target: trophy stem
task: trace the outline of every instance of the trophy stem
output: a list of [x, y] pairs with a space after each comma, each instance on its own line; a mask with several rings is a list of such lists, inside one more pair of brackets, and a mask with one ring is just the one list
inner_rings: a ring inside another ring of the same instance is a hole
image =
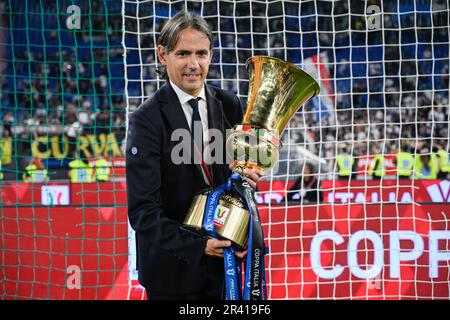
[[232, 169], [233, 174], [234, 173], [236, 173], [242, 176], [244, 176], [244, 172], [243, 172], [246, 167], [245, 166], [237, 165]]
[[244, 173], [244, 169], [250, 169], [257, 168], [261, 169], [261, 167], [256, 163], [249, 161], [242, 161], [234, 160], [230, 167], [232, 173], [236, 173], [240, 175], [241, 177], [245, 175]]

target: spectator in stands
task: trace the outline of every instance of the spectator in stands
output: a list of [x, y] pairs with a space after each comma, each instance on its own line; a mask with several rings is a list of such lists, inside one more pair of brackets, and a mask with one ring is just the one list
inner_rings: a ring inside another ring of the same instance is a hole
[[[159, 72], [169, 80], [149, 99], [142, 104], [130, 117], [126, 156], [126, 168], [129, 223], [136, 232], [139, 281], [146, 288], [148, 299], [219, 299], [223, 297], [224, 275], [223, 248], [231, 246], [231, 241], [198, 236], [180, 228], [195, 195], [207, 186], [217, 187], [224, 183], [230, 172], [226, 164], [211, 164], [209, 168], [188, 163], [175, 164], [171, 156], [175, 144], [170, 138], [175, 129], [194, 131], [204, 128], [191, 136], [200, 137], [206, 128], [216, 128], [223, 133], [242, 120], [242, 107], [238, 98], [223, 90], [204, 84], [212, 57], [212, 32], [204, 19], [192, 13], [180, 12], [163, 26], [158, 41]], [[245, 169], [244, 174], [248, 175], [247, 182], [254, 188], [262, 172]], [[201, 148], [201, 144], [208, 144], [207, 140], [188, 139]], [[235, 253], [240, 259], [246, 255], [246, 251]]]
[[65, 114], [66, 123], [65, 130], [69, 145], [69, 154], [77, 154], [77, 150], [78, 140], [82, 132], [83, 128], [78, 118], [76, 110], [73, 108], [69, 107]]
[[420, 154], [416, 155], [415, 164], [415, 170], [416, 179], [436, 179], [439, 171], [439, 163], [435, 153], [430, 153], [430, 148], [425, 147], [420, 150]]
[[400, 180], [401, 179], [409, 179], [412, 175], [413, 170], [414, 166], [414, 158], [410, 151], [409, 152], [410, 148], [408, 142], [402, 142], [401, 144], [401, 148], [397, 154], [396, 153], [395, 163], [397, 170], [397, 174]]
[[14, 122], [14, 117], [12, 113], [13, 112], [7, 112], [3, 117], [3, 126], [2, 124], [3, 130], [3, 135], [6, 136], [12, 136], [12, 126]]
[[94, 182], [93, 168], [82, 158], [79, 156], [77, 151], [73, 151], [73, 160], [70, 161], [68, 165], [70, 169], [69, 173], [70, 183], [79, 183]]
[[376, 144], [372, 149], [372, 153], [374, 157], [371, 162], [368, 173], [372, 176], [372, 179], [377, 180], [381, 179], [385, 174], [384, 161], [384, 157], [382, 153], [381, 154], [381, 150]]
[[[449, 142], [445, 142], [441, 144], [437, 143], [436, 144], [436, 149], [437, 147], [436, 155], [438, 156], [439, 166], [440, 169], [438, 173], [437, 177], [441, 179], [446, 179], [449, 177], [450, 171], [450, 155], [448, 151], [448, 148]], [[447, 151], [443, 146], [444, 144], [447, 145]]]
[[34, 157], [30, 162], [30, 164], [25, 168], [25, 172], [23, 174], [23, 181], [25, 182], [36, 183], [47, 183], [49, 180], [48, 174], [47, 170], [41, 161], [38, 157]]
[[356, 170], [357, 162], [354, 156], [350, 154], [348, 145], [343, 144], [339, 147], [340, 151], [336, 157], [336, 164], [338, 172], [338, 179], [347, 179], [356, 178]]
[[297, 201], [304, 204], [323, 202], [323, 194], [320, 188], [318, 180], [318, 176], [312, 164], [306, 161], [302, 166], [302, 173], [300, 177], [298, 177], [293, 186], [288, 190], [284, 201]]
[[92, 166], [95, 170], [95, 177], [96, 181], [100, 182], [104, 182], [109, 181], [111, 172], [110, 162], [100, 155], [98, 155], [94, 157], [94, 161], [91, 164], [91, 168]]
[[3, 180], [4, 177], [2, 167], [3, 147], [3, 132], [4, 130], [2, 125], [0, 128], [0, 181]]
[[[394, 144], [399, 137], [415, 139], [418, 134], [429, 140], [440, 137], [448, 138], [448, 108], [441, 106], [448, 106], [449, 73], [448, 52], [444, 46], [432, 47], [435, 42], [448, 43], [448, 27], [439, 27], [421, 14], [416, 22], [421, 25], [424, 32], [414, 33], [412, 28], [405, 30], [398, 20], [385, 19], [385, 48], [382, 63], [375, 62], [369, 57], [348, 54], [350, 32], [339, 32], [335, 33], [335, 42], [328, 52], [337, 60], [335, 79], [336, 117], [340, 119], [338, 128], [333, 124], [328, 127], [311, 116], [306, 122], [316, 137], [330, 136], [337, 141], [370, 139], [370, 145], [382, 146], [380, 135], [385, 132], [384, 141], [388, 144]], [[6, 87], [2, 86], [5, 101], [2, 105], [3, 114], [7, 105], [14, 106], [14, 125], [20, 126], [33, 118], [36, 107], [47, 111], [46, 119], [38, 125], [43, 132], [48, 124], [59, 125], [71, 123], [63, 114], [72, 96], [80, 94], [90, 103], [90, 118], [111, 95], [116, 83], [124, 80], [110, 73], [116, 67], [123, 69], [117, 62], [117, 57], [122, 61], [122, 48], [116, 48], [114, 44], [121, 40], [121, 28], [120, 9], [116, 12], [112, 1], [104, 6], [111, 14], [108, 18], [109, 26], [102, 21], [102, 14], [91, 15], [88, 19], [82, 19], [84, 28], [90, 25], [108, 29], [93, 32], [107, 37], [108, 47], [90, 48], [92, 33], [83, 32], [84, 38], [77, 42], [78, 46], [65, 46], [60, 50], [46, 50], [42, 41], [53, 48], [65, 41], [62, 34], [54, 30], [41, 29], [43, 38], [38, 37], [37, 44], [30, 37], [29, 50], [13, 50], [14, 56], [5, 72], [9, 73]], [[269, 41], [257, 33], [247, 34], [251, 25], [259, 30], [277, 30], [281, 27], [287, 31], [297, 30], [298, 26], [273, 15], [260, 20], [266, 13], [263, 5], [252, 7], [252, 19], [236, 19], [234, 24], [227, 19], [220, 19], [219, 29], [228, 33], [221, 38], [221, 60], [217, 65], [215, 78], [224, 78], [223, 85], [238, 83], [226, 79], [245, 78], [247, 74], [243, 65], [253, 49], [268, 54], [282, 52], [287, 53], [287, 58], [307, 56], [311, 50], [298, 45], [291, 46], [290, 42], [297, 39], [296, 32], [287, 32], [287, 37], [271, 32]], [[327, 33], [331, 35], [335, 31], [361, 27], [361, 21], [355, 20], [349, 26], [349, 19], [336, 16], [337, 12], [327, 13], [326, 5], [314, 8], [313, 2], [301, 3], [301, 30], [306, 26], [313, 29], [329, 26], [321, 33], [311, 32], [305, 35], [303, 43], [314, 43], [316, 39], [320, 49], [326, 42], [313, 38]], [[27, 27], [39, 32], [40, 23], [31, 19], [13, 19], [8, 25], [12, 31], [25, 28], [24, 23], [32, 23]], [[376, 121], [382, 124], [372, 128], [373, 120], [363, 116], [363, 110], [354, 108], [367, 107], [381, 109], [382, 118]], [[145, 68], [154, 68], [155, 50], [143, 50], [142, 59]], [[141, 30], [157, 29], [160, 19], [139, 19]], [[369, 77], [360, 77], [354, 69], [358, 65], [351, 62], [361, 60], [367, 62]], [[224, 16], [232, 16], [236, 10], [232, 2], [220, 2], [220, 13]], [[387, 13], [410, 11], [408, 4], [400, 2], [396, 5], [383, 8]], [[144, 76], [146, 92], [138, 94], [151, 95], [156, 91], [157, 81], [154, 77], [149, 82]], [[367, 46], [377, 33], [373, 33], [368, 39], [357, 37], [351, 39], [354, 46]], [[11, 1], [7, 7], [14, 12], [24, 12], [24, 1]], [[130, 37], [134, 37], [138, 25], [128, 18], [125, 23]], [[32, 137], [26, 136], [28, 128], [22, 132], [14, 147], [27, 141], [32, 142]], [[140, 47], [155, 43], [155, 33], [148, 33]], [[345, 16], [352, 8], [345, 4], [333, 8]], [[213, 17], [217, 12], [214, 7], [203, 6], [203, 13]], [[240, 81], [238, 85], [242, 96], [247, 92], [248, 82]], [[29, 153], [24, 152], [12, 163], [20, 163]], [[91, 131], [102, 130], [101, 119], [97, 119], [99, 125], [92, 126]], [[438, 22], [447, 12], [438, 12], [433, 8]], [[283, 9], [285, 15], [294, 3], [286, 2]], [[129, 63], [138, 63], [142, 57], [134, 61], [131, 53], [127, 59]], [[125, 117], [120, 117], [121, 125], [115, 126], [120, 129], [125, 127]], [[49, 91], [54, 95], [46, 101], [44, 91]], [[409, 53], [407, 48], [417, 46], [418, 52]], [[361, 131], [354, 126], [359, 120], [364, 127]], [[421, 43], [402, 47], [399, 43], [401, 38], [402, 43]], [[125, 114], [124, 108], [108, 111]], [[114, 130], [108, 121], [103, 130]], [[47, 15], [53, 6], [43, 6]], [[303, 143], [300, 137], [288, 143]], [[315, 21], [317, 12], [321, 17], [320, 22]], [[366, 127], [372, 127], [368, 137]], [[87, 126], [83, 126], [84, 133], [88, 133]], [[70, 146], [75, 146], [76, 141], [71, 141]], [[401, 111], [394, 111], [401, 104]], [[13, 49], [13, 43], [5, 43]], [[300, 118], [302, 113], [298, 113], [295, 118]], [[50, 80], [46, 87], [44, 80]], [[335, 156], [333, 148], [331, 158]]]

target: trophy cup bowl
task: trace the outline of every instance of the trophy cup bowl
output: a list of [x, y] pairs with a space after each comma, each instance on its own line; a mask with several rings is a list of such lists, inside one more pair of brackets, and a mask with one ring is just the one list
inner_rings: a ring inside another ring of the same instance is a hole
[[281, 146], [280, 139], [289, 121], [294, 115], [308, 100], [317, 95], [320, 91], [319, 85], [309, 74], [297, 67], [280, 59], [266, 56], [255, 56], [247, 59], [246, 66], [249, 73], [249, 87], [246, 112], [243, 118], [242, 124], [235, 126], [227, 139], [226, 146], [227, 155], [233, 155], [233, 160], [237, 163], [232, 172], [242, 173], [244, 168], [260, 167], [265, 170], [271, 169], [277, 162], [279, 158], [279, 151]]
[[[318, 83], [308, 74], [299, 68], [280, 59], [266, 56], [255, 56], [247, 59], [246, 66], [249, 76], [249, 88], [247, 102], [247, 108], [241, 124], [235, 126], [228, 137], [226, 143], [227, 158], [234, 162], [233, 172], [243, 175], [243, 169], [258, 167], [264, 170], [272, 168], [278, 161], [281, 144], [280, 139], [289, 121], [300, 108], [310, 99], [318, 94], [320, 90]], [[250, 215], [237, 195], [231, 192], [221, 194], [215, 213], [215, 222], [216, 232], [221, 238], [230, 240], [237, 248], [244, 248], [248, 237], [248, 230]], [[207, 198], [209, 191], [198, 194], [194, 199], [184, 221], [183, 226], [201, 233]]]

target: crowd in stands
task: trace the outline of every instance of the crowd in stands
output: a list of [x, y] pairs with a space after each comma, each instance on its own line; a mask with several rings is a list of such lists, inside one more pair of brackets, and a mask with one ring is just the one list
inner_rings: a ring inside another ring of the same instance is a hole
[[[74, 41], [73, 36], [68, 32], [63, 36], [56, 31], [40, 31], [45, 38], [45, 43], [33, 44], [35, 43], [22, 44], [21, 21], [31, 17], [17, 14], [5, 20], [8, 24], [6, 28], [11, 28], [10, 49], [13, 54], [10, 58], [10, 62], [6, 71], [8, 75], [1, 78], [2, 89], [0, 98], [3, 117], [7, 117], [16, 125], [23, 124], [36, 127], [63, 126], [67, 126], [78, 120], [88, 127], [97, 128], [96, 122], [101, 113], [108, 113], [108, 117], [112, 117], [112, 124], [124, 124], [124, 108], [123, 91], [115, 94], [114, 89], [118, 86], [117, 78], [111, 77], [112, 66], [121, 58], [123, 50], [118, 46], [102, 47], [89, 46], [90, 38], [81, 36], [76, 42], [83, 49], [77, 50], [65, 46], [65, 42]], [[117, 43], [120, 41], [120, 27], [108, 36]], [[59, 50], [49, 50], [47, 47], [60, 46]], [[95, 15], [93, 20], [102, 18]]]
[[[4, 52], [7, 63], [0, 77], [0, 111], [3, 126], [2, 130], [3, 142], [8, 135], [16, 138], [13, 145], [16, 158], [8, 164], [3, 161], [3, 168], [9, 168], [9, 173], [16, 171], [15, 175], [8, 174], [11, 178], [20, 179], [32, 159], [31, 153], [32, 141], [41, 136], [65, 135], [69, 141], [71, 150], [80, 135], [99, 134], [114, 132], [121, 141], [125, 137], [126, 118], [124, 94], [122, 32], [122, 17], [120, 13], [120, 4], [83, 1], [80, 5], [82, 14], [91, 11], [92, 15], [81, 15], [81, 30], [70, 30], [66, 28], [66, 15], [57, 15], [54, 1], [44, 1], [45, 5], [40, 6], [40, 3], [10, 2], [2, 9], [2, 29], [8, 42]], [[60, 10], [64, 7], [65, 3], [60, 3]]]

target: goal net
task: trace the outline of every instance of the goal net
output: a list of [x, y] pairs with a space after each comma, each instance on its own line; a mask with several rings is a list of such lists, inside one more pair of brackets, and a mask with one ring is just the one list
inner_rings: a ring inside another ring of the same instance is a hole
[[124, 0], [123, 9], [127, 111], [132, 112], [165, 82], [154, 73], [157, 66], [157, 37], [164, 22], [182, 9], [198, 12], [212, 26], [214, 37], [213, 61], [207, 82], [239, 95], [245, 105], [248, 83], [245, 61], [253, 55], [275, 56], [294, 64], [309, 72], [320, 84], [321, 93], [299, 111], [291, 121], [282, 138], [283, 146], [279, 163], [259, 184], [256, 195], [270, 252], [266, 259], [269, 298], [277, 299], [448, 299], [449, 286], [449, 184], [447, 180], [449, 83], [449, 6], [444, 2], [430, 1], [142, 1]]
[[[300, 67], [314, 77], [321, 87], [320, 95], [303, 106], [290, 122], [283, 136], [279, 163], [258, 184], [256, 195], [269, 253], [265, 263], [269, 299], [450, 299], [450, 199], [449, 124], [449, 80], [450, 10], [448, 2], [417, 0], [373, 1], [351, 0], [334, 1], [242, 0], [231, 1], [69, 0], [2, 0], [0, 4], [0, 158], [0, 299], [145, 299], [145, 293], [138, 283], [135, 262], [134, 234], [128, 224], [123, 153], [128, 116], [165, 82], [156, 75], [156, 41], [163, 24], [181, 10], [190, 10], [202, 15], [212, 28], [214, 37], [213, 62], [206, 82], [237, 94], [245, 106], [249, 84], [245, 63], [250, 56], [267, 55], [283, 59]], [[78, 159], [88, 166], [73, 168], [68, 163]], [[96, 167], [96, 161], [102, 159], [108, 164]], [[105, 182], [103, 167], [109, 168]]]
[[125, 112], [123, 95], [124, 91], [121, 2], [115, 1], [92, 1], [2, 0], [0, 4], [0, 153], [1, 157], [0, 182], [0, 299], [125, 299], [130, 296], [127, 273], [128, 245], [124, 161], [122, 147], [125, 136]]

